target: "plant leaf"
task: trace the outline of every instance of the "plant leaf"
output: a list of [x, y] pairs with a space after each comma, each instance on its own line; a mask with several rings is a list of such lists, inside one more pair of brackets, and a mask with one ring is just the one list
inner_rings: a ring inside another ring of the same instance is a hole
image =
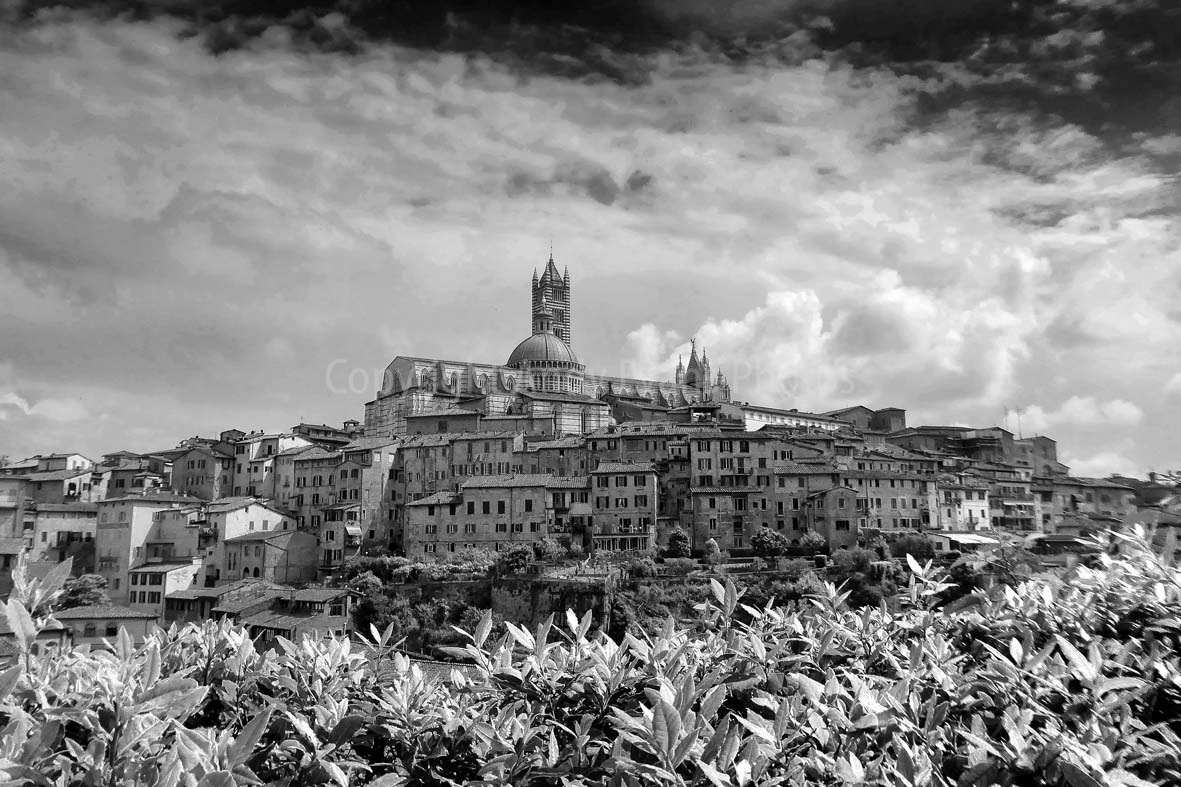
[[37, 629], [28, 611], [20, 601], [14, 598], [9, 598], [5, 610], [8, 624], [11, 629], [21, 651], [27, 653], [36, 637]]

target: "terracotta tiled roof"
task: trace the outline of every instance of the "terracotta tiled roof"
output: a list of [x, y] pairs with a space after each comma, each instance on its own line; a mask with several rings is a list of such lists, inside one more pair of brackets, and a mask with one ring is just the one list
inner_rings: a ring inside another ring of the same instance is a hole
[[129, 618], [148, 619], [157, 617], [157, 613], [151, 611], [135, 609], [123, 606], [108, 604], [82, 606], [60, 610], [53, 613], [53, 617], [60, 621]]
[[598, 466], [590, 472], [595, 473], [656, 473], [656, 468], [652, 463], [642, 462], [600, 462]]
[[564, 477], [555, 477], [550, 478], [546, 484], [547, 488], [554, 489], [561, 489], [565, 488], [578, 489], [584, 489], [589, 487], [589, 478], [586, 476]]
[[518, 474], [512, 475], [475, 476], [470, 478], [461, 485], [461, 489], [480, 488], [538, 487], [545, 487], [554, 476], [548, 474]]
[[442, 491], [415, 501], [406, 502], [406, 506], [442, 505], [446, 505], [462, 500], [460, 496], [450, 491]]

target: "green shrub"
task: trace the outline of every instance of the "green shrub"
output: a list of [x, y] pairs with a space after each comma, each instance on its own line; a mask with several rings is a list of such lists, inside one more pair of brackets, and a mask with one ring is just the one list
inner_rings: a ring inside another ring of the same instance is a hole
[[[850, 609], [842, 592], [825, 582], [805, 605], [761, 606], [731, 583], [709, 582], [700, 605], [700, 630], [687, 631], [671, 619], [613, 639], [591, 631], [591, 615], [552, 618], [531, 630], [508, 622], [498, 637], [492, 615], [461, 611], [459, 621], [474, 628], [447, 652], [469, 668], [430, 674], [394, 650], [394, 631], [370, 632], [371, 643], [306, 639], [262, 652], [241, 630], [223, 622], [159, 631], [138, 647], [122, 632], [108, 651], [81, 648], [57, 657], [34, 656], [30, 649], [59, 587], [18, 577], [6, 612], [19, 662], [0, 674], [0, 781], [8, 784], [206, 787], [240, 784], [315, 785], [756, 785], [928, 787], [1153, 785], [1181, 784], [1181, 623], [1181, 571], [1153, 554], [1140, 533], [1124, 539], [1124, 555], [1099, 555], [1099, 565], [970, 593], [941, 611], [933, 607], [948, 585], [934, 569], [915, 560], [898, 610]], [[631, 595], [634, 605], [668, 606], [672, 591], [647, 585]], [[436, 609], [428, 621], [440, 631], [453, 617]]]

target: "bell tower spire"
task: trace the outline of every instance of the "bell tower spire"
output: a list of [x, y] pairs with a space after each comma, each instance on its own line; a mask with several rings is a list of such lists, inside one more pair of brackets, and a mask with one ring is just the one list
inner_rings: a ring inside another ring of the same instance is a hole
[[[572, 348], [572, 327], [571, 323], [572, 299], [572, 287], [568, 266], [564, 275], [559, 272], [554, 259], [551, 240], [549, 255], [539, 279], [536, 274], [532, 284], [532, 317], [537, 318], [540, 311], [547, 308], [552, 332], [568, 346]], [[536, 327], [536, 319], [532, 321]]]

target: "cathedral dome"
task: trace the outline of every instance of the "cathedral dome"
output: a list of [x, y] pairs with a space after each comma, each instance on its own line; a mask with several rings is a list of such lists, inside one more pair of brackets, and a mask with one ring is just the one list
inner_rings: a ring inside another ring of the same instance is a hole
[[577, 366], [581, 366], [576, 356], [566, 343], [552, 332], [545, 331], [536, 333], [522, 341], [512, 352], [506, 365], [512, 367], [521, 368], [523, 364], [532, 364], [540, 362], [555, 362]]

